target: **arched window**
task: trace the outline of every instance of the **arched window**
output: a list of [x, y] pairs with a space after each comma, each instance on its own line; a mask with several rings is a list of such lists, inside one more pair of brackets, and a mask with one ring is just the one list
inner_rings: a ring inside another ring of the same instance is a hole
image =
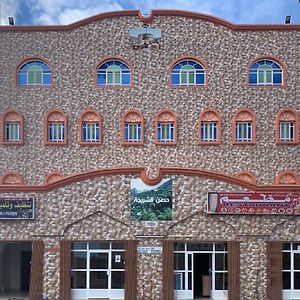
[[243, 108], [239, 110], [238, 110], [233, 118], [232, 125], [233, 123], [233, 144], [254, 144], [256, 141], [256, 120], [254, 114], [251, 109]]
[[221, 118], [220, 113], [216, 111], [213, 109], [207, 109], [200, 113], [199, 118], [198, 124], [199, 128], [198, 143], [201, 144], [220, 144], [221, 140]]
[[168, 109], [163, 109], [156, 115], [155, 124], [155, 143], [158, 144], [176, 144], [177, 142], [177, 122], [175, 113]]
[[66, 144], [67, 142], [67, 119], [63, 111], [59, 110], [52, 110], [45, 114], [45, 144], [48, 145]]
[[23, 144], [23, 139], [24, 141], [23, 134], [24, 127], [23, 124], [23, 116], [18, 112], [14, 110], [9, 110], [5, 114], [4, 113], [2, 125], [3, 123], [3, 133], [2, 142], [5, 144]]
[[97, 85], [100, 86], [130, 86], [131, 84], [131, 74], [129, 66], [122, 61], [118, 60], [108, 60], [98, 66], [97, 71]]
[[52, 81], [51, 74], [51, 70], [48, 64], [40, 60], [30, 60], [23, 64], [18, 68], [18, 72], [17, 83], [20, 86], [47, 86], [51, 85]]
[[80, 114], [79, 121], [79, 126], [80, 130], [79, 135], [79, 144], [83, 145], [100, 144], [101, 144], [102, 140], [101, 129], [102, 131], [102, 124], [100, 115], [96, 111], [91, 109], [87, 109]]
[[243, 171], [235, 175], [236, 178], [255, 184], [256, 183], [256, 179], [255, 175], [250, 172], [246, 171]]
[[276, 119], [276, 136], [275, 140], [277, 144], [295, 144], [299, 142], [299, 124], [298, 115], [297, 111], [291, 108], [286, 108], [284, 109], [283, 109], [277, 114]]
[[253, 63], [250, 65], [249, 74], [249, 85], [283, 85], [283, 69], [279, 63], [274, 61], [274, 60], [266, 58], [267, 59], [261, 59], [257, 60]]
[[53, 172], [53, 173], [48, 174], [45, 179], [45, 183], [48, 184], [58, 181], [64, 178], [64, 175], [61, 173], [57, 172]]
[[198, 62], [195, 60], [190, 59], [186, 60], [182, 60], [174, 64], [171, 71], [171, 86], [187, 86], [185, 87], [192, 86], [205, 86], [206, 84], [205, 72], [205, 68]]
[[10, 172], [10, 173], [5, 174], [1, 180], [3, 185], [12, 185], [23, 184], [23, 179], [19, 174], [14, 172]]
[[291, 171], [282, 171], [276, 178], [276, 184], [299, 184], [299, 179], [297, 175], [293, 172]]
[[122, 144], [127, 145], [143, 144], [144, 140], [144, 120], [142, 115], [139, 111], [132, 109], [123, 114], [122, 119]]

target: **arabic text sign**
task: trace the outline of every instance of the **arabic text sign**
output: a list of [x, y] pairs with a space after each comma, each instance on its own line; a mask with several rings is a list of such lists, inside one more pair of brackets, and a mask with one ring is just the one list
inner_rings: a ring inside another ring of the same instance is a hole
[[300, 214], [300, 194], [288, 193], [272, 193], [268, 194], [262, 193], [208, 193], [208, 213], [225, 214], [273, 214], [296, 215]]
[[0, 197], [0, 219], [34, 219], [34, 198], [32, 197]]

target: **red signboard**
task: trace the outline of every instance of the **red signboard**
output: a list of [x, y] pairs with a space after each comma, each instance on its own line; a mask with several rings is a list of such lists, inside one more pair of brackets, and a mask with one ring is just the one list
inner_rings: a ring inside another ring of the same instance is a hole
[[237, 192], [221, 193], [211, 192], [213, 193], [208, 193], [207, 210], [208, 213], [225, 214], [272, 214], [295, 215], [300, 215], [300, 194], [292, 193], [249, 193]]

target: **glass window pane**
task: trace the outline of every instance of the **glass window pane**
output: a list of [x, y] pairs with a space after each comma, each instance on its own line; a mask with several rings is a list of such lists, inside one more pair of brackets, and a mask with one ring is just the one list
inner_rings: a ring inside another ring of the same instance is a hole
[[300, 289], [300, 272], [294, 272], [294, 289]]
[[71, 257], [71, 268], [74, 269], [86, 269], [87, 267], [87, 254], [86, 252], [76, 251], [77, 252], [72, 252]]
[[71, 288], [73, 289], [80, 288], [84, 289], [87, 288], [86, 283], [86, 272], [78, 271], [72, 271], [71, 274]]
[[185, 270], [185, 254], [183, 253], [174, 253], [174, 270]]
[[122, 73], [122, 84], [125, 85], [130, 85], [130, 73], [125, 73], [127, 74]]
[[111, 268], [114, 269], [124, 269], [124, 265], [125, 257], [124, 259], [125, 252], [123, 251], [112, 251], [111, 258]]
[[197, 74], [196, 77], [196, 84], [199, 85], [204, 85], [204, 74]]
[[187, 247], [188, 251], [204, 251], [213, 250], [213, 244], [201, 243], [197, 244], [187, 244]]
[[290, 253], [284, 252], [282, 254], [282, 269], [285, 270], [290, 270], [291, 268]]
[[225, 253], [221, 254], [216, 254], [215, 257], [215, 269], [221, 271], [221, 270], [226, 271], [227, 269], [227, 254]]
[[176, 74], [172, 73], [172, 79], [171, 80], [173, 85], [179, 85], [179, 74]]
[[227, 287], [227, 273], [215, 273], [215, 289], [218, 290], [225, 290], [229, 289]]
[[195, 79], [195, 73], [194, 72], [190, 72], [188, 73], [189, 75], [188, 81], [189, 85], [194, 85]]
[[90, 269], [107, 269], [108, 267], [108, 253], [90, 253]]
[[174, 251], [184, 251], [185, 249], [185, 244], [183, 243], [175, 243], [174, 246]]
[[72, 249], [87, 249], [87, 243], [85, 242], [72, 242]]
[[250, 73], [249, 76], [249, 83], [252, 84], [256, 84], [257, 82], [257, 77], [256, 73]]
[[265, 83], [264, 78], [264, 71], [258, 71], [258, 82], [261, 83]]
[[283, 243], [282, 249], [285, 250], [290, 250], [291, 246], [291, 244], [289, 243]]
[[121, 79], [120, 81], [121, 76], [120, 78], [120, 72], [116, 72], [114, 73], [115, 77], [114, 84], [119, 85], [121, 84]]
[[266, 83], [272, 83], [272, 71], [266, 71]]
[[186, 85], [187, 83], [187, 73], [185, 72], [181, 72], [181, 83], [182, 85]]
[[124, 249], [124, 242], [112, 242], [111, 245], [112, 245], [112, 249], [117, 249], [121, 250]]
[[94, 271], [90, 272], [90, 288], [93, 289], [107, 289], [108, 287], [108, 276], [106, 271]]
[[300, 250], [300, 243], [293, 243], [293, 248], [292, 246], [293, 250]]
[[178, 272], [174, 273], [174, 289], [177, 290], [183, 290], [185, 288], [184, 283], [184, 274], [185, 276], [184, 272]]
[[89, 249], [110, 249], [110, 243], [108, 242], [90, 242], [89, 245]]
[[296, 253], [294, 255], [294, 270], [300, 270], [300, 254]]
[[273, 83], [276, 84], [281, 84], [282, 82], [282, 75], [277, 73], [274, 73], [273, 76]]
[[283, 289], [291, 289], [291, 273], [289, 272], [284, 272], [282, 273]]
[[124, 289], [124, 272], [122, 271], [114, 271], [112, 272], [111, 273], [111, 288], [114, 289]]

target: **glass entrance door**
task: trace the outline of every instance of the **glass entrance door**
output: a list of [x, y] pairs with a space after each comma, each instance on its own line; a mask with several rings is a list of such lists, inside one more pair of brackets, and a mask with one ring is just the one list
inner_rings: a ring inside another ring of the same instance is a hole
[[174, 254], [174, 279], [175, 299], [195, 299], [204, 298], [218, 300], [228, 299], [227, 276], [228, 278], [227, 259], [227, 247], [225, 243], [175, 243]]
[[300, 243], [283, 243], [282, 262], [282, 267], [283, 289], [283, 300], [292, 299], [300, 299]]
[[72, 300], [86, 299], [91, 298], [124, 299], [124, 244], [116, 242], [74, 242], [72, 246], [71, 277]]

